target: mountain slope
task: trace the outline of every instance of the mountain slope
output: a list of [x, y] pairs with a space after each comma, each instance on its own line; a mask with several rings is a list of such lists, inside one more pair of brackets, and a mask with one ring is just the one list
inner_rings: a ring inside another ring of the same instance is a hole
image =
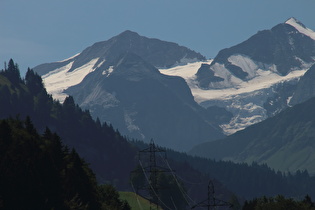
[[91, 113], [94, 117], [98, 117], [103, 121], [109, 122], [117, 127], [122, 133], [134, 138], [142, 139], [147, 141], [152, 138], [161, 145], [179, 150], [187, 150], [198, 143], [217, 138], [223, 137], [220, 128], [215, 126], [210, 120], [210, 114], [195, 102], [187, 85], [184, 80], [178, 77], [174, 77], [162, 75], [157, 69], [143, 60], [138, 56], [132, 53], [127, 53], [116, 60], [112, 66], [107, 66], [104, 71], [96, 71], [90, 74], [78, 85], [69, 88], [66, 93], [74, 96], [75, 101], [84, 109], [89, 109]]
[[315, 76], [315, 65], [313, 65], [300, 79], [298, 83], [295, 91], [290, 101], [291, 106], [292, 105], [295, 105], [299, 103], [303, 102], [315, 96], [315, 86], [314, 82]]
[[250, 162], [254, 161], [258, 163], [266, 163], [271, 167], [277, 170], [294, 172], [297, 170], [303, 170], [307, 169], [311, 174], [315, 174], [315, 168], [313, 163], [315, 159], [315, 108], [315, 98], [312, 99], [288, 109], [275, 116], [257, 124], [253, 125], [222, 140], [203, 144], [197, 146], [191, 150], [190, 154], [225, 160], [229, 160], [237, 162]]

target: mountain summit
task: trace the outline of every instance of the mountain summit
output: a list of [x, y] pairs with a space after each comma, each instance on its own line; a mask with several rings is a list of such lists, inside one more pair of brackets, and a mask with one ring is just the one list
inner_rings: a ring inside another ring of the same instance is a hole
[[284, 23], [288, 24], [292, 26], [301, 33], [309, 37], [314, 40], [315, 40], [315, 32], [308, 28], [302, 23], [298, 20], [292, 17], [292, 18], [289, 19]]
[[100, 67], [104, 61], [110, 61], [127, 52], [130, 52], [138, 55], [148, 62], [156, 67], [162, 68], [167, 68], [173, 66], [201, 60], [205, 60], [205, 57], [200, 54], [186, 48], [175, 43], [162, 41], [158, 39], [144, 37], [134, 32], [128, 30], [106, 41], [98, 42], [87, 48], [80, 53], [64, 61], [40, 65], [34, 68], [40, 75], [44, 75], [52, 70], [60, 67], [73, 61], [73, 63], [69, 71], [72, 71], [87, 64], [90, 61], [94, 59], [98, 59], [93, 68]]
[[264, 30], [259, 32], [245, 41], [239, 44], [229, 48], [221, 50], [214, 59], [209, 70], [222, 79], [206, 83], [203, 82], [204, 78], [199, 78], [198, 80], [202, 88], [208, 89], [213, 87], [218, 88], [238, 87], [242, 82], [251, 80], [259, 76], [259, 70], [270, 71], [282, 76], [288, 75], [291, 71], [308, 67], [314, 62], [315, 50], [315, 39], [311, 38], [315, 35], [315, 33], [293, 18], [292, 18], [284, 23], [276, 25], [276, 26], [269, 30]]
[[205, 57], [187, 48], [171, 42], [162, 41], [158, 39], [144, 37], [134, 32], [128, 30], [106, 41], [98, 42], [87, 48], [80, 53], [68, 59], [58, 62], [42, 64], [35, 67], [34, 70], [43, 77], [46, 89], [53, 95], [53, 97], [62, 101], [66, 95], [62, 93], [67, 88], [78, 84], [91, 72], [98, 69], [106, 69], [107, 66], [111, 66], [114, 61], [123, 54], [127, 53], [132, 53], [137, 55], [152, 65], [159, 68], [165, 68], [178, 65], [183, 65], [192, 62], [205, 60]]

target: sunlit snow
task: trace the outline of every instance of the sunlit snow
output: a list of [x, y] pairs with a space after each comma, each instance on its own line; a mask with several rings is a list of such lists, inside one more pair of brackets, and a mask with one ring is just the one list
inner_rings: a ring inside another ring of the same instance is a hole
[[161, 73], [166, 75], [179, 76], [185, 79], [191, 90], [196, 102], [206, 107], [215, 105], [220, 106], [233, 113], [234, 116], [229, 123], [221, 125], [221, 127], [226, 134], [231, 134], [248, 126], [259, 122], [267, 118], [266, 110], [262, 107], [264, 102], [268, 97], [268, 94], [272, 94], [271, 87], [276, 84], [287, 81], [293, 80], [301, 77], [306, 71], [306, 69], [298, 70], [293, 71], [286, 76], [282, 76], [277, 73], [275, 65], [256, 63], [248, 57], [240, 55], [234, 55], [228, 58], [228, 59], [232, 64], [240, 67], [248, 73], [248, 80], [244, 81], [234, 76], [221, 64], [216, 63], [210, 68], [215, 72], [215, 76], [218, 76], [224, 79], [224, 81], [214, 83], [212, 89], [211, 83], [208, 90], [202, 89], [198, 87], [198, 83], [195, 75], [202, 64], [205, 63], [209, 64], [213, 61], [191, 63], [184, 66], [179, 66], [168, 69], [160, 69]]
[[258, 67], [254, 61], [249, 58], [245, 56], [237, 55], [233, 55], [229, 57], [228, 60], [230, 62], [234, 65], [239, 66], [244, 72], [248, 73], [248, 74], [247, 78], [250, 79], [256, 76], [256, 71], [258, 68]]
[[294, 27], [301, 33], [307, 36], [308, 36], [314, 40], [315, 40], [315, 32], [310, 29], [305, 27], [298, 22], [295, 18], [290, 18], [290, 19], [285, 22], [285, 23], [290, 25]]
[[[237, 131], [245, 128], [252, 124], [257, 123], [267, 118], [267, 113], [262, 104], [269, 98], [269, 94], [273, 95], [272, 88], [276, 84], [300, 78], [306, 71], [310, 64], [303, 64], [303, 69], [293, 71], [286, 76], [282, 76], [277, 73], [277, 67], [273, 64], [268, 64], [258, 63], [243, 55], [231, 55], [228, 59], [232, 64], [238, 66], [248, 73], [246, 81], [240, 79], [231, 74], [229, 70], [225, 68], [224, 64], [215, 63], [211, 68], [215, 75], [224, 79], [224, 81], [216, 82], [209, 85], [209, 89], [201, 89], [198, 85], [196, 78], [196, 73], [202, 64], [211, 64], [212, 60], [201, 62], [195, 62], [184, 65], [174, 67], [167, 69], [160, 69], [161, 73], [166, 75], [183, 77], [190, 88], [196, 102], [205, 107], [217, 105], [224, 108], [229, 112], [233, 113], [233, 117], [229, 123], [220, 126], [226, 134], [231, 134]], [[48, 92], [56, 99], [62, 102], [67, 95], [63, 91], [70, 87], [80, 83], [84, 79], [86, 75], [102, 65], [104, 61], [100, 62], [95, 68], [98, 58], [92, 60], [88, 63], [70, 72], [73, 62], [71, 62], [67, 65], [50, 72], [43, 76], [43, 81]], [[114, 66], [111, 66], [101, 73], [106, 77], [110, 76], [114, 70]], [[133, 125], [127, 115], [127, 120], [130, 124], [130, 128], [135, 129], [137, 127]]]
[[[196, 102], [200, 103], [209, 100], [225, 100], [231, 98], [236, 95], [252, 92], [258, 90], [267, 88], [275, 84], [280, 82], [289, 80], [300, 77], [307, 71], [305, 70], [297, 70], [292, 72], [285, 76], [281, 76], [273, 71], [269, 71], [260, 69], [256, 70], [256, 76], [251, 80], [247, 81], [237, 80], [237, 88], [231, 88], [211, 89], [207, 90], [203, 89], [200, 89], [195, 81], [195, 75], [203, 62], [198, 62], [190, 64], [183, 66], [178, 66], [173, 68], [167, 69], [160, 69], [160, 73], [168, 75], [179, 76], [185, 79], [191, 90]], [[222, 65], [221, 70], [225, 70], [225, 72], [217, 75], [223, 78], [228, 78], [226, 70]], [[246, 64], [237, 64], [240, 66], [244, 66]], [[247, 62], [249, 60], [242, 59]]]
[[80, 53], [79, 53], [75, 54], [75, 55], [61, 61], [57, 61], [60, 62], [64, 62], [74, 58], [80, 55]]
[[93, 71], [94, 71], [94, 68], [93, 68], [95, 64], [98, 60], [98, 58], [95, 58], [88, 63], [70, 72], [68, 71], [71, 69], [73, 62], [72, 62], [65, 66], [57, 69], [46, 74], [42, 76], [43, 81], [45, 85], [45, 87], [48, 93], [52, 94], [53, 98], [60, 101], [61, 102], [65, 101], [64, 100], [67, 96], [68, 95], [62, 92], [69, 87], [79, 84], [85, 77], [88, 74]]
[[112, 72], [113, 72], [114, 68], [115, 67], [111, 66], [110, 67], [102, 72], [102, 75], [106, 75], [104, 76], [109, 77]]

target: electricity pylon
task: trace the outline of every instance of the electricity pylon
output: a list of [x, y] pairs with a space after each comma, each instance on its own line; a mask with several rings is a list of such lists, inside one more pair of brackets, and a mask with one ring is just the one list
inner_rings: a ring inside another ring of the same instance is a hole
[[214, 186], [211, 180], [210, 179], [208, 186], [208, 198], [201, 202], [191, 207], [191, 209], [193, 209], [197, 207], [201, 207], [206, 208], [209, 210], [214, 209], [217, 207], [221, 206], [229, 206], [231, 208], [233, 205], [231, 203], [215, 198], [215, 195]]

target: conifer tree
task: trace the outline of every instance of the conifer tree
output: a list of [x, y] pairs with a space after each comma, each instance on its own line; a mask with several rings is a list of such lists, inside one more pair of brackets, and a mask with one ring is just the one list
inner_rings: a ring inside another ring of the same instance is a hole
[[6, 76], [10, 79], [13, 84], [16, 85], [22, 81], [21, 78], [19, 69], [18, 65], [14, 63], [13, 59], [10, 59], [9, 61], [7, 70], [4, 72]]

